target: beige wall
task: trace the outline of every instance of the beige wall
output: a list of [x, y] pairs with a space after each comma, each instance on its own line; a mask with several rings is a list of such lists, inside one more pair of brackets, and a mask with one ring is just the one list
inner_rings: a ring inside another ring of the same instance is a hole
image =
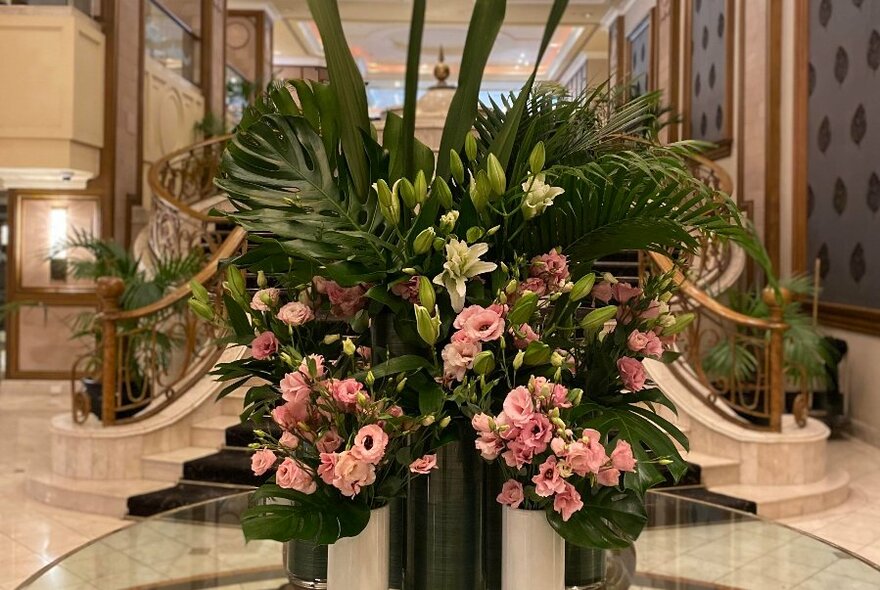
[[[54, 169], [59, 182], [57, 188], [84, 188], [85, 181], [98, 175], [104, 128], [104, 37], [97, 24], [70, 7], [4, 7], [0, 14], [0, 116], [0, 168]], [[59, 184], [62, 170], [74, 171], [74, 181], [65, 185]], [[48, 188], [45, 183], [28, 185], [25, 180], [14, 185], [20, 188]]]

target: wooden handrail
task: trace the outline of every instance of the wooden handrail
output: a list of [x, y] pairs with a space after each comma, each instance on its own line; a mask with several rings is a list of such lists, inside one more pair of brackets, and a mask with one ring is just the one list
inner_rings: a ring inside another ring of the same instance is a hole
[[[166, 309], [192, 295], [192, 289], [188, 283], [179, 287], [161, 299], [149, 305], [137, 309], [125, 311], [112, 311], [101, 315], [103, 319], [113, 321], [131, 320], [145, 317]], [[190, 280], [204, 285], [216, 274], [222, 261], [232, 256], [240, 247], [246, 237], [246, 231], [238, 226], [227, 238], [213, 256], [207, 265]]]

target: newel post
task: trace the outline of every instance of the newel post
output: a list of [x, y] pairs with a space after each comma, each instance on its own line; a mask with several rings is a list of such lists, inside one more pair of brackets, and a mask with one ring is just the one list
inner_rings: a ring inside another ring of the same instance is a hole
[[114, 319], [109, 319], [108, 315], [119, 311], [119, 299], [124, 291], [124, 282], [119, 277], [100, 277], [96, 283], [96, 292], [100, 302], [99, 307], [100, 312], [99, 319], [101, 323], [102, 387], [102, 423], [106, 426], [112, 425], [115, 421], [116, 413], [117, 374], [118, 348], [116, 324]]
[[[770, 411], [770, 430], [781, 433], [782, 427], [782, 415], [784, 411], [785, 398], [784, 343], [784, 333], [787, 326], [771, 328], [768, 354], [769, 358], [768, 390]], [[780, 298], [778, 300], [776, 291], [770, 287], [766, 287], [761, 294], [770, 311], [770, 319], [777, 324], [783, 323], [784, 306], [790, 302], [791, 298], [790, 292], [784, 288], [779, 289]]]

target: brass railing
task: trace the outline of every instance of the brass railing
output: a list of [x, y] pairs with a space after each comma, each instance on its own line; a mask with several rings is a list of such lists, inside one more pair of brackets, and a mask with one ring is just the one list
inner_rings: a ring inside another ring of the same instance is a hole
[[[125, 285], [120, 278], [102, 277], [96, 284], [99, 312], [95, 321], [96, 349], [76, 362], [73, 368], [73, 419], [83, 423], [91, 413], [98, 414], [104, 426], [138, 421], [158, 413], [188, 390], [211, 369], [224, 349], [222, 328], [193, 314], [186, 303], [192, 293], [189, 284], [181, 285], [153, 304], [132, 310], [121, 310], [119, 304]], [[148, 180], [153, 193], [153, 214], [148, 227], [150, 246], [155, 256], [183, 255], [199, 249], [210, 254], [209, 262], [191, 279], [215, 294], [215, 311], [222, 315], [222, 263], [245, 248], [246, 232], [239, 228], [225, 230], [222, 218], [210, 216], [197, 208], [200, 202], [222, 196], [212, 184], [227, 137], [218, 137], [170, 154], [155, 163], [149, 171]], [[91, 378], [87, 383], [78, 379], [84, 375]]]

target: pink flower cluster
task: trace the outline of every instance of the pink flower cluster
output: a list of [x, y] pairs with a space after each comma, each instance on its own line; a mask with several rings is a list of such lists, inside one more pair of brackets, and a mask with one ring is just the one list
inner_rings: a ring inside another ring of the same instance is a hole
[[566, 256], [559, 253], [554, 248], [549, 253], [532, 258], [528, 271], [528, 276], [517, 287], [516, 293], [510, 298], [510, 302], [515, 302], [517, 298], [527, 291], [533, 292], [540, 297], [563, 291], [570, 277], [570, 273]]
[[335, 281], [316, 276], [314, 279], [314, 284], [318, 293], [322, 294], [326, 294], [331, 304], [331, 312], [335, 315], [341, 318], [348, 318], [354, 316], [357, 312], [366, 307], [367, 300], [365, 296], [369, 286], [363, 285], [358, 285], [346, 288], [341, 286]]
[[494, 304], [486, 308], [478, 305], [474, 305], [464, 308], [454, 320], [453, 325], [457, 330], [452, 336], [450, 341], [441, 352], [441, 356], [444, 363], [444, 377], [448, 380], [463, 380], [466, 371], [473, 367], [474, 357], [482, 351], [482, 344], [496, 340], [503, 336], [505, 328], [505, 322], [506, 306]]

